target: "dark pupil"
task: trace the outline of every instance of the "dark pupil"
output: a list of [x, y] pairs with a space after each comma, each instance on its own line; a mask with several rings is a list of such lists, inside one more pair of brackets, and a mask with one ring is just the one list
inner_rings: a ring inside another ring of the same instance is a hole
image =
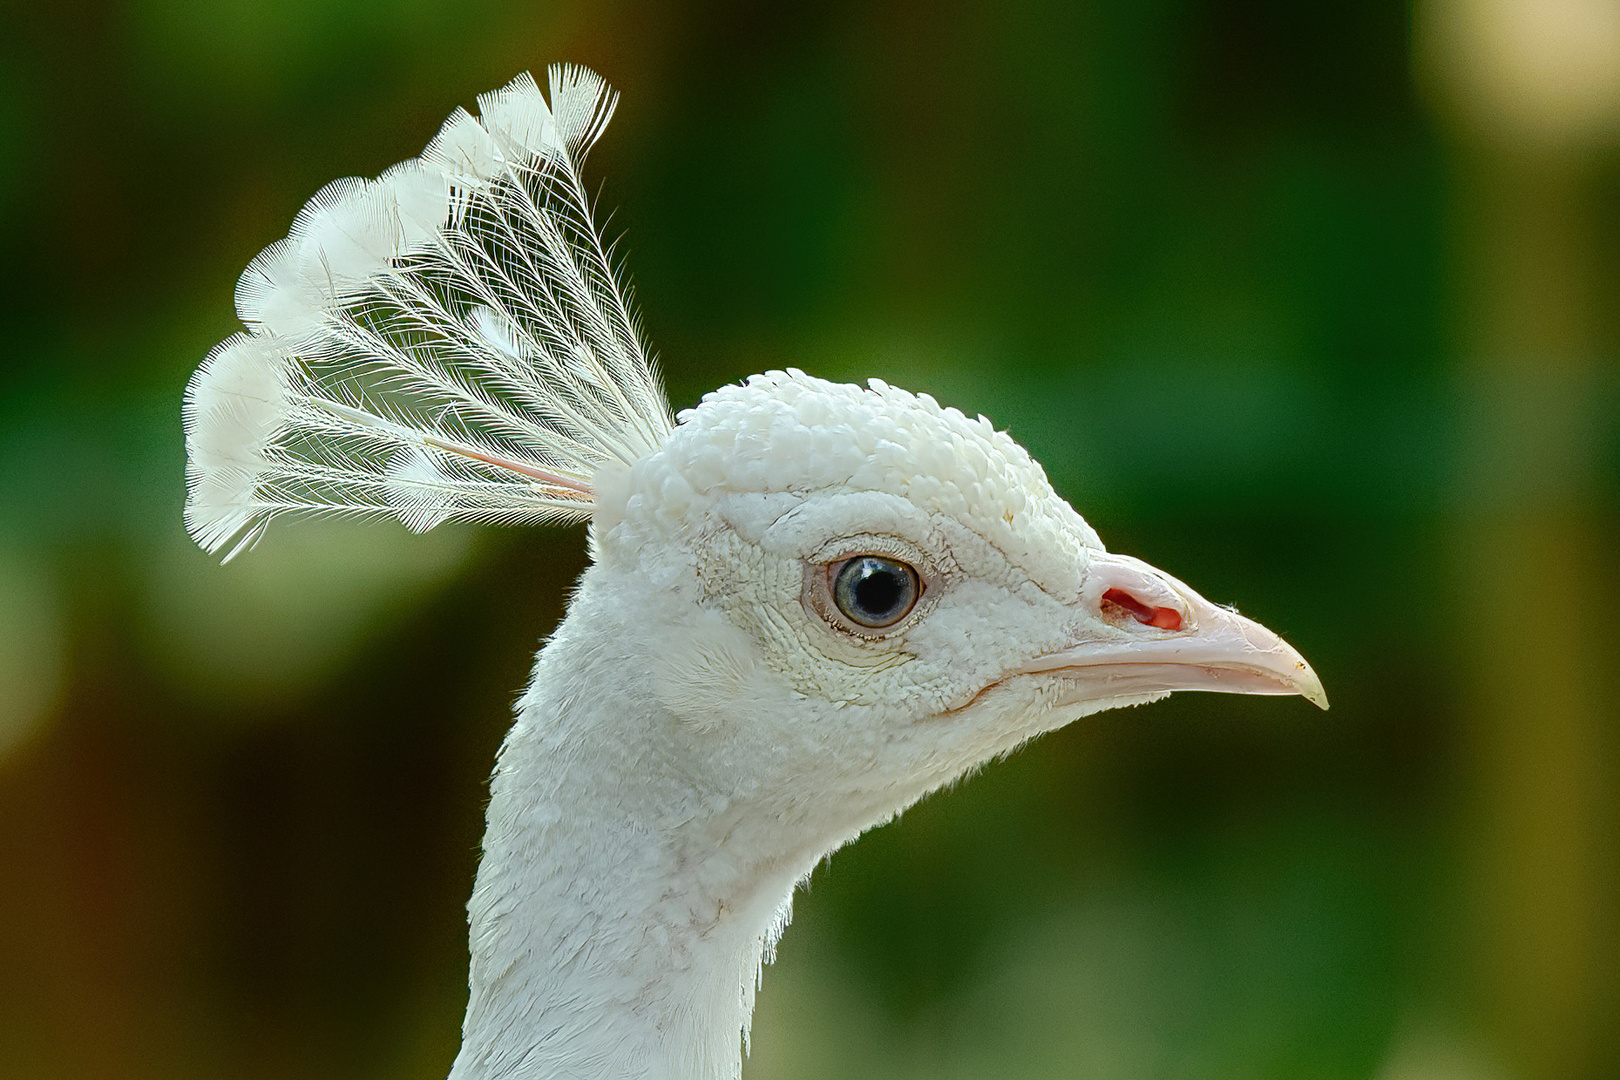
[[895, 621], [909, 609], [913, 588], [911, 576], [904, 567], [890, 560], [874, 557], [862, 557], [853, 560], [841, 570], [836, 588], [841, 607], [850, 618], [865, 625], [882, 626]]
[[861, 575], [854, 588], [854, 595], [857, 607], [864, 613], [881, 616], [888, 613], [896, 606], [903, 592], [903, 586], [896, 568], [876, 563], [872, 560], [865, 560], [860, 571]]

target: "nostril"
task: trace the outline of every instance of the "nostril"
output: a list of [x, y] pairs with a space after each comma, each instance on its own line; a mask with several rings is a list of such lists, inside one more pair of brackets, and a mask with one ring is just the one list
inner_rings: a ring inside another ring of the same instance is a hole
[[1175, 609], [1166, 607], [1154, 607], [1145, 604], [1123, 589], [1107, 589], [1102, 598], [1103, 604], [1112, 604], [1126, 611], [1142, 624], [1168, 630], [1180, 630], [1182, 626], [1182, 617], [1180, 612]]

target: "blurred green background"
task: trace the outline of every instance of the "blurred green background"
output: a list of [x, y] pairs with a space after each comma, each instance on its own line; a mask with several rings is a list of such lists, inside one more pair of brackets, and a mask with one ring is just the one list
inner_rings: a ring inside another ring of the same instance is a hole
[[1620, 584], [1620, 319], [1620, 7], [1611, 0], [1024, 0], [986, 5], [318, 0], [68, 0], [7, 8], [0, 74], [0, 1078], [442, 1078], [454, 1053], [465, 990], [464, 923], [488, 771], [531, 656], [583, 562], [581, 530], [510, 532], [281, 522], [253, 555], [222, 569], [183, 536], [179, 395], [194, 364], [234, 327], [234, 278], [322, 183], [416, 155], [453, 105], [557, 59], [591, 64], [623, 92], [620, 114], [590, 162], [679, 408], [723, 382], [791, 363], [835, 380], [879, 377], [991, 417], [1025, 443], [1113, 548], [1145, 557], [1287, 635], [1317, 665], [1335, 705], [1198, 695], [1080, 722], [921, 805], [819, 869], [762, 993], [746, 1077], [1562, 1080], [1620, 1076], [1620, 804], [1616, 790]]

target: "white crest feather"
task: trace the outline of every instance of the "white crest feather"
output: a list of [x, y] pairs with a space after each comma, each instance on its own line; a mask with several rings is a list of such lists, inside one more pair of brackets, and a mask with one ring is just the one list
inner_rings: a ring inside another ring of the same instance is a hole
[[605, 461], [633, 463], [660, 447], [674, 426], [657, 374], [592, 219], [579, 168], [611, 116], [616, 97], [595, 74], [573, 66], [550, 69], [550, 104], [527, 73], [479, 99], [479, 119], [458, 108], [420, 156], [371, 179], [347, 178], [325, 186], [298, 214], [288, 235], [255, 257], [236, 287], [237, 310], [249, 329], [221, 343], [192, 377], [182, 414], [189, 448], [187, 528], [202, 547], [233, 556], [255, 540], [270, 517], [293, 510], [390, 515], [421, 531], [450, 518], [510, 523], [578, 520], [591, 514], [591, 478]]

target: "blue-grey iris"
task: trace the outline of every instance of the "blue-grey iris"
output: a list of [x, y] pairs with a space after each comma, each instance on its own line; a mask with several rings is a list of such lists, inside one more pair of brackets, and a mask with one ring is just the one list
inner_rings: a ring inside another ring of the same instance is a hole
[[874, 555], [864, 555], [849, 559], [836, 571], [832, 591], [834, 601], [842, 614], [858, 625], [870, 628], [883, 628], [895, 624], [913, 608], [920, 592], [919, 576], [912, 567], [893, 559]]

